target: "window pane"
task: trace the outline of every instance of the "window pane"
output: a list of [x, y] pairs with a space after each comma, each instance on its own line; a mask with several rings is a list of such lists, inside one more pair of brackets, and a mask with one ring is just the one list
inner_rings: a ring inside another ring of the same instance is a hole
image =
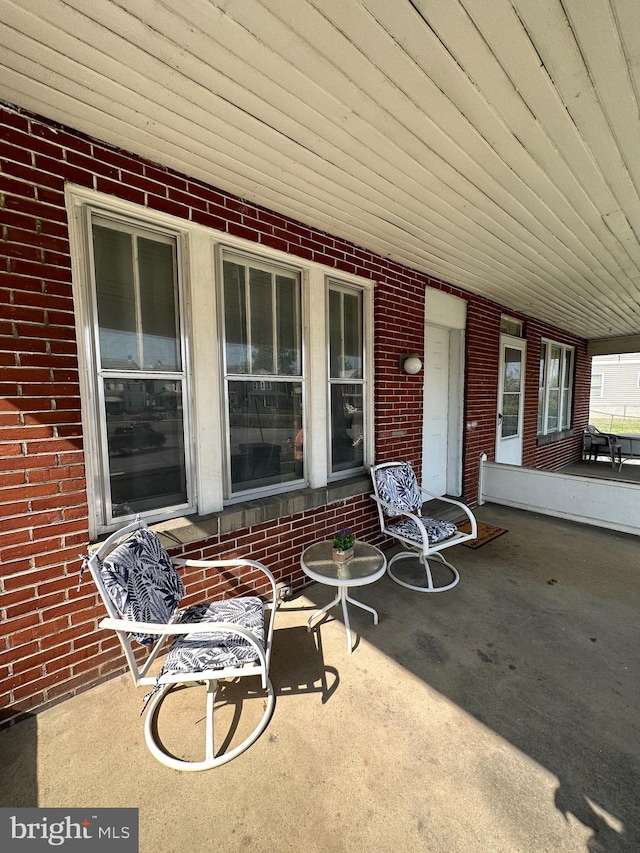
[[502, 314], [500, 324], [500, 330], [501, 334], [507, 334], [513, 337], [522, 337], [523, 325], [522, 321], [516, 319]]
[[138, 349], [132, 242], [131, 234], [93, 224], [93, 241], [99, 332], [100, 360], [102, 368], [121, 369], [137, 369], [141, 363]]
[[182, 385], [181, 381], [119, 379], [106, 379], [104, 385], [108, 440], [108, 473], [113, 516], [118, 517], [168, 506], [185, 504], [187, 499], [182, 399]]
[[137, 241], [140, 288], [140, 300], [142, 320], [142, 365], [144, 369], [179, 370], [181, 366], [176, 309], [176, 291], [174, 245], [140, 237]]
[[247, 327], [246, 314], [245, 267], [225, 260], [223, 267], [224, 271], [224, 300], [226, 369], [228, 373], [248, 373]]
[[300, 322], [299, 316], [300, 306], [298, 282], [293, 278], [277, 275], [276, 280], [277, 322], [277, 356], [278, 360], [277, 373], [283, 375], [300, 375], [301, 371]]
[[503, 394], [501, 430], [501, 437], [505, 438], [518, 435], [520, 394]]
[[537, 427], [537, 432], [539, 433], [543, 432], [544, 426], [544, 388], [539, 388], [538, 393], [538, 404]]
[[238, 373], [263, 375], [267, 374], [300, 376], [302, 368], [300, 280], [298, 275], [252, 266], [250, 262], [224, 260], [226, 374]]
[[505, 347], [504, 362], [504, 386], [503, 390], [506, 392], [519, 393], [521, 386], [522, 364], [522, 354], [520, 350], [515, 348]]
[[362, 378], [362, 349], [361, 316], [361, 293], [353, 293], [344, 295], [344, 349], [343, 356], [344, 360], [342, 377], [347, 378]]
[[571, 386], [572, 378], [572, 356], [573, 354], [571, 350], [566, 350], [565, 353], [563, 375], [563, 388], [568, 390]]
[[364, 435], [362, 401], [363, 386], [359, 384], [335, 384], [331, 385], [331, 473], [362, 467], [364, 463]]
[[545, 390], [545, 374], [547, 355], [547, 344], [542, 341], [540, 350], [539, 373], [538, 408], [537, 425], [537, 434], [544, 433], [544, 414]]
[[[601, 374], [592, 374], [591, 381], [590, 395], [596, 397], [601, 397], [603, 394], [603, 378], [604, 374], [600, 373]], [[640, 373], [639, 375], [639, 388], [640, 386]]]
[[543, 342], [541, 345], [540, 359], [539, 368], [539, 385], [541, 388], [544, 387], [545, 379], [545, 370], [547, 355], [547, 345]]
[[341, 348], [342, 326], [342, 305], [341, 292], [334, 290], [329, 290], [329, 336], [330, 358], [330, 378], [340, 378], [341, 374], [341, 359], [342, 353]]
[[569, 402], [570, 394], [569, 390], [566, 389], [562, 391], [562, 421], [561, 426], [563, 429], [570, 427], [569, 406]]
[[346, 292], [338, 289], [329, 289], [329, 318], [330, 374], [331, 378], [362, 378], [363, 374], [362, 339], [362, 294], [357, 291]]
[[560, 369], [561, 351], [560, 347], [554, 346], [550, 346], [550, 353], [548, 375], [548, 384], [550, 388], [558, 388], [560, 384]]
[[547, 431], [557, 430], [559, 426], [558, 416], [559, 412], [560, 392], [557, 390], [550, 389], [548, 396], [547, 427]]
[[249, 272], [250, 290], [251, 342], [251, 373], [263, 373], [272, 374], [276, 372], [274, 363], [273, 328], [273, 302], [272, 277], [269, 273], [262, 270], [252, 268]]
[[501, 437], [505, 438], [518, 435], [522, 376], [522, 350], [510, 347], [505, 347], [502, 404]]
[[303, 476], [302, 396], [300, 383], [250, 380], [228, 382], [232, 493], [298, 480]]

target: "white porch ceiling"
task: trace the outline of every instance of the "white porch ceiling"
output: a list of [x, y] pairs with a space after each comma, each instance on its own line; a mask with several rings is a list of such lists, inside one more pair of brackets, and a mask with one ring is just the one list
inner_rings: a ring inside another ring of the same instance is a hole
[[361, 245], [382, 255], [590, 339], [629, 337], [632, 350], [640, 332], [640, 9], [639, 0], [179, 0], [0, 0], [0, 98]]

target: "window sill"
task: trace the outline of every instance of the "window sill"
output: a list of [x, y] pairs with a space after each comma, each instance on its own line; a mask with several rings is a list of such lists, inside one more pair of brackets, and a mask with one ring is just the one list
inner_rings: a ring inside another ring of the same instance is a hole
[[573, 428], [561, 431], [549, 433], [545, 435], [537, 435], [537, 445], [538, 447], [556, 443], [571, 437], [576, 433]]
[[369, 493], [371, 489], [371, 479], [367, 473], [346, 479], [337, 481], [316, 489], [306, 488], [232, 505], [217, 513], [205, 516], [185, 516], [152, 525], [154, 532], [158, 534], [167, 548], [175, 547], [177, 543], [185, 545], [284, 518], [356, 496]]

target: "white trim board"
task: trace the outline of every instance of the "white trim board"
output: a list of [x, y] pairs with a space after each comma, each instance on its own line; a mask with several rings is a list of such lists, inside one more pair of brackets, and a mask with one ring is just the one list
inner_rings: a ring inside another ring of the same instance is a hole
[[489, 462], [483, 462], [482, 467], [482, 495], [478, 496], [481, 503], [490, 502], [509, 506], [621, 532], [640, 535], [640, 486], [634, 483], [606, 480]]

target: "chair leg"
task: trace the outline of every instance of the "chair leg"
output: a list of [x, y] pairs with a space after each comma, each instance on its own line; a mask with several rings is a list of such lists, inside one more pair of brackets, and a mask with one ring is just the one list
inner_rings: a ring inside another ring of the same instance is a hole
[[[460, 579], [459, 574], [456, 568], [444, 558], [440, 552], [433, 553], [427, 558], [422, 554], [412, 551], [404, 551], [397, 554], [392, 557], [387, 566], [387, 573], [395, 582], [404, 587], [418, 592], [429, 593], [434, 593], [446, 591], [453, 588], [458, 584]], [[392, 569], [393, 564], [397, 561], [408, 558], [417, 558], [424, 568], [427, 582], [426, 586], [408, 583], [397, 576]], [[435, 558], [445, 565], [454, 577], [448, 584], [440, 585], [436, 585], [433, 580], [433, 575], [428, 561]]]
[[215, 696], [217, 685], [215, 680], [207, 681], [206, 704], [206, 718], [205, 741], [205, 762], [209, 763], [215, 760], [214, 735], [214, 712]]
[[214, 768], [230, 761], [238, 756], [256, 741], [265, 729], [271, 717], [275, 703], [275, 695], [271, 681], [267, 677], [267, 694], [264, 700], [264, 711], [258, 724], [244, 740], [232, 749], [216, 756], [214, 744], [214, 711], [217, 680], [207, 680], [205, 732], [205, 758], [201, 761], [188, 761], [179, 759], [171, 754], [161, 745], [157, 732], [157, 716], [162, 702], [174, 687], [183, 687], [184, 684], [166, 684], [152, 699], [149, 705], [145, 722], [145, 740], [152, 755], [163, 764], [173, 769], [184, 771], [196, 771]]

